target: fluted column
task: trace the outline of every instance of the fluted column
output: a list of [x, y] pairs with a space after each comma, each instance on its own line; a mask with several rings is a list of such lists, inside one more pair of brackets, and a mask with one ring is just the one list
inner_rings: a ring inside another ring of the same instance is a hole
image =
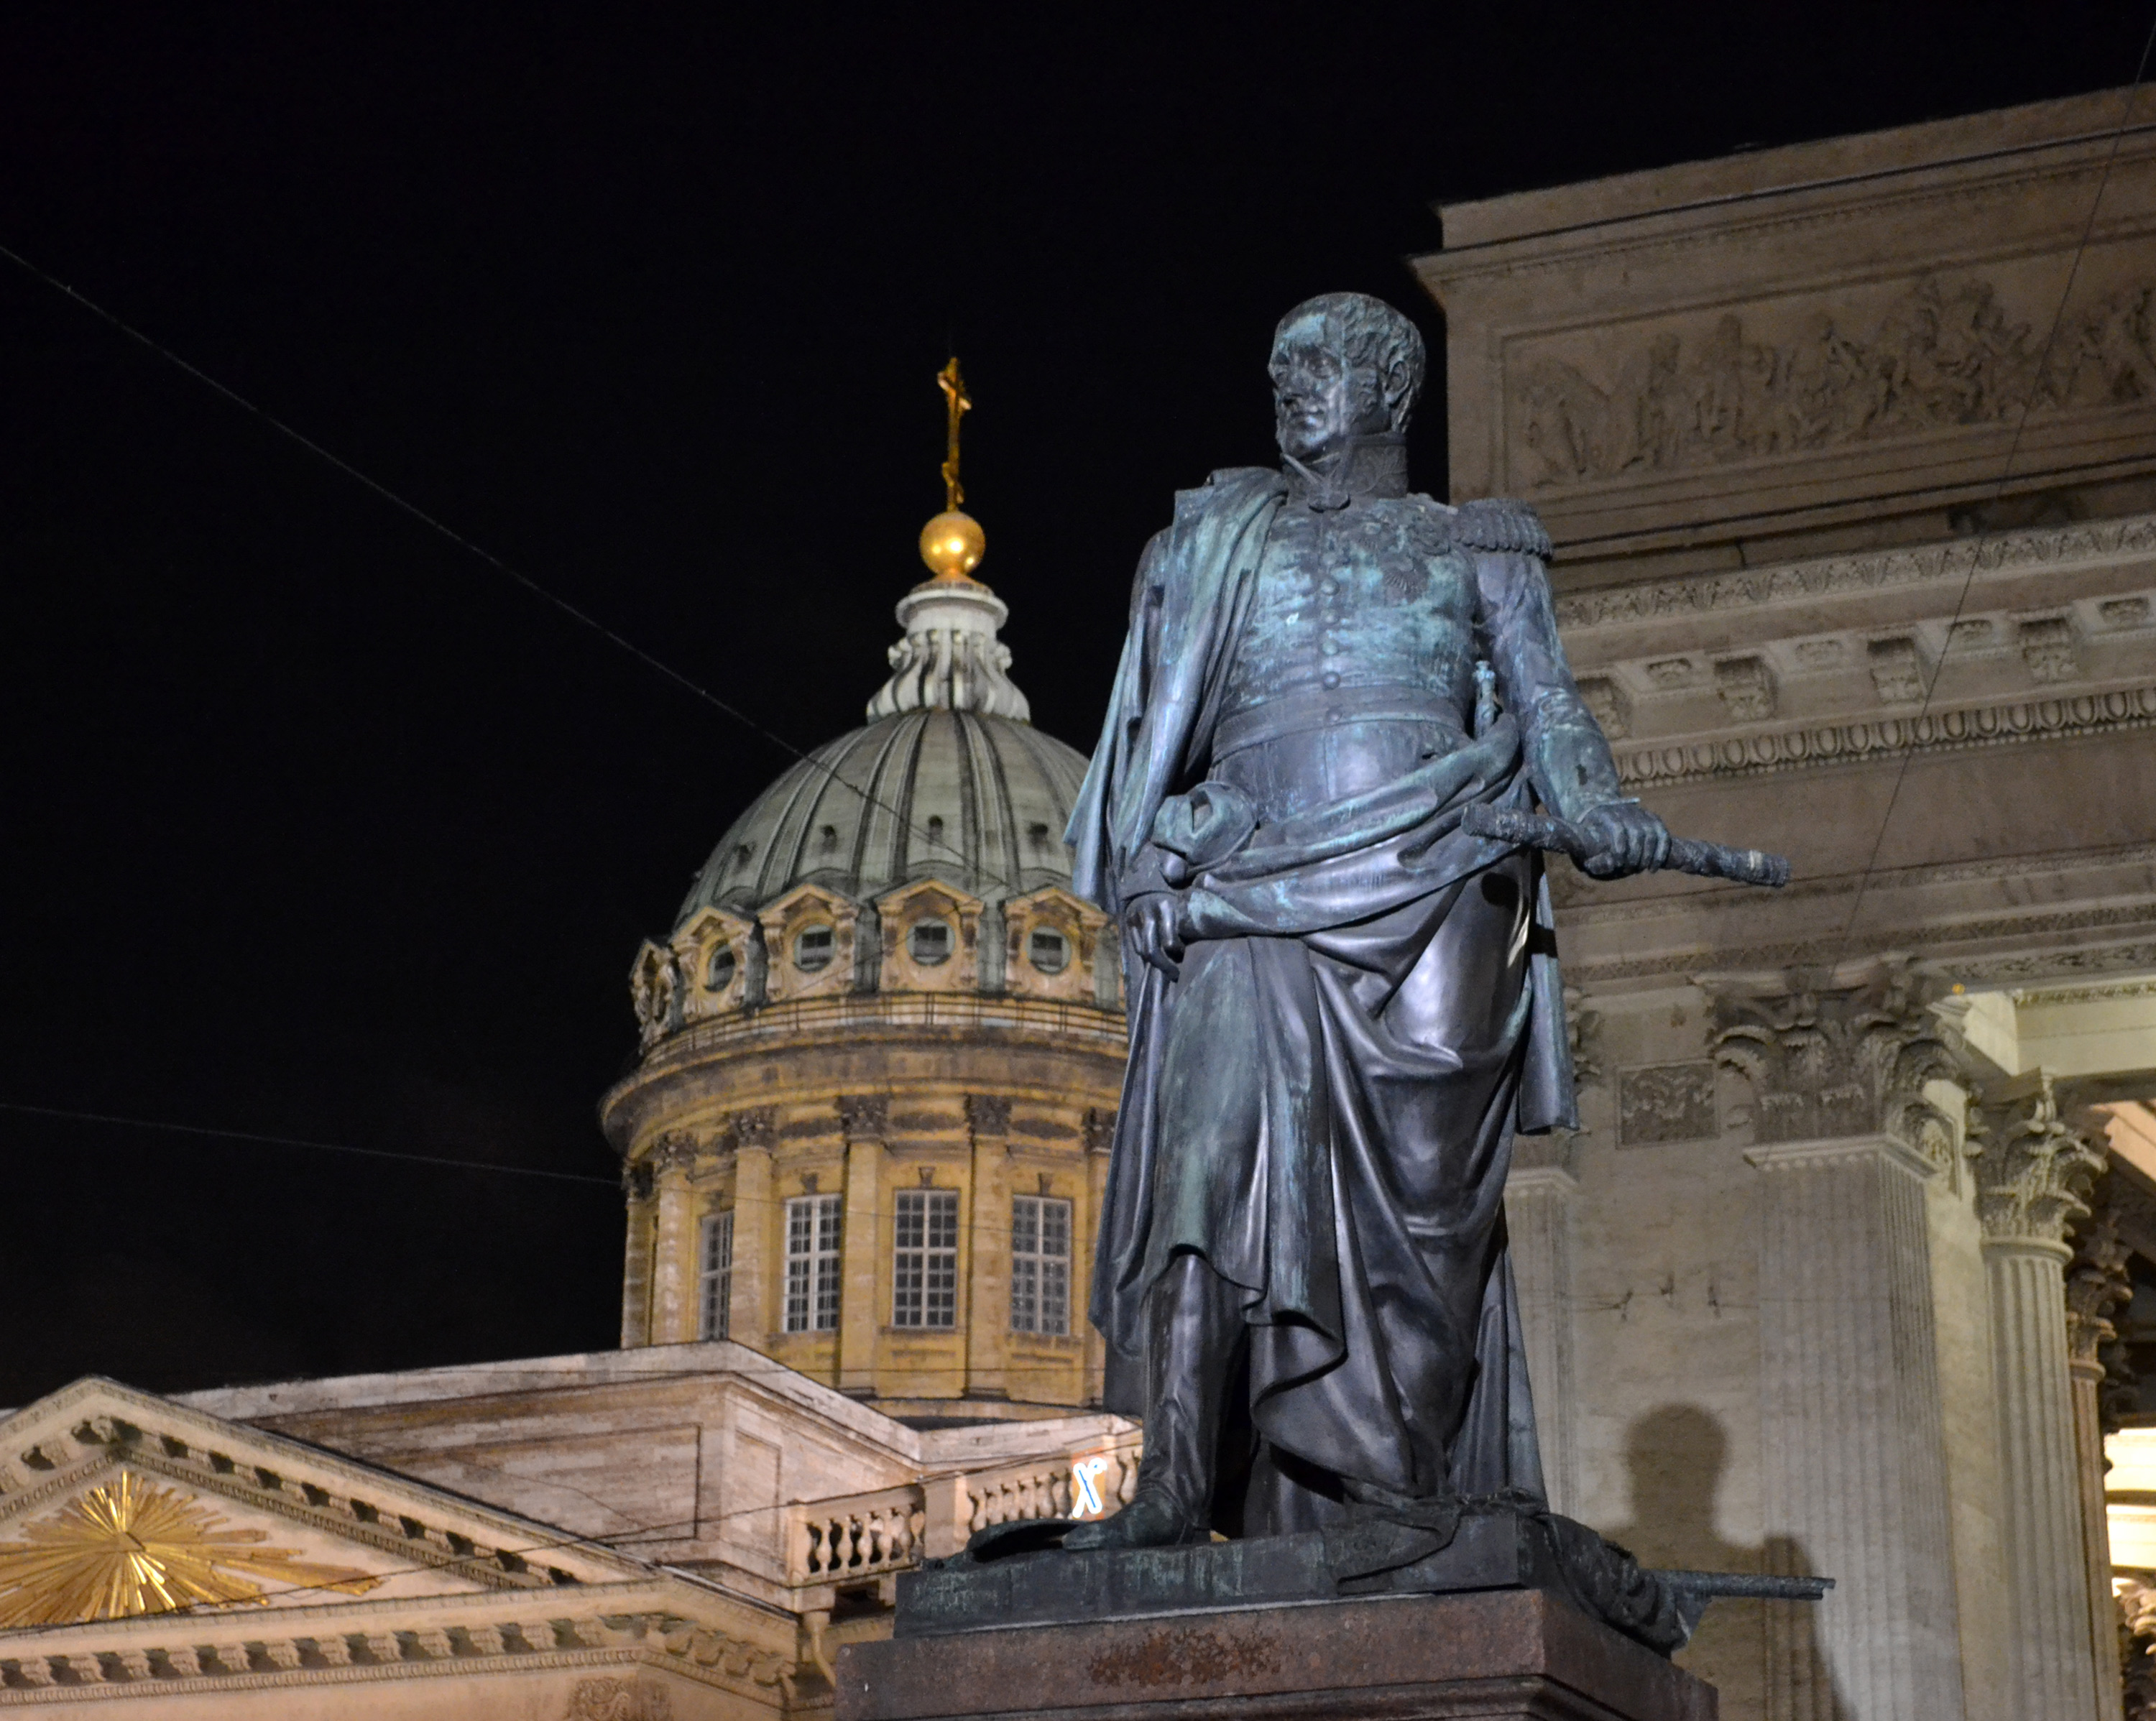
[[654, 1245], [654, 1284], [650, 1343], [660, 1344], [685, 1343], [696, 1338], [693, 1290], [695, 1242], [694, 1197], [689, 1184], [694, 1164], [693, 1144], [685, 1137], [670, 1135], [655, 1145], [649, 1160], [654, 1181], [657, 1220]]
[[1838, 973], [1702, 980], [1716, 1006], [1717, 1058], [1750, 1083], [1755, 1145], [1745, 1156], [1763, 1175], [1759, 1273], [1763, 1506], [1769, 1570], [1830, 1575], [1837, 1585], [1821, 1605], [1768, 1605], [1768, 1713], [1784, 1721], [1962, 1721], [1964, 1696], [1926, 1189], [1953, 1151], [1946, 1120], [1923, 1098], [1925, 1083], [1951, 1068], [1905, 966], [1881, 960]]
[[1569, 1140], [1548, 1136], [1516, 1140], [1505, 1200], [1511, 1257], [1535, 1411], [1545, 1485], [1552, 1508], [1568, 1515], [1575, 1514], [1573, 1298], [1573, 1211], [1578, 1181], [1567, 1164]]
[[887, 1129], [888, 1100], [883, 1094], [842, 1096], [837, 1103], [847, 1147], [844, 1195], [838, 1385], [842, 1391], [862, 1395], [874, 1391], [875, 1354], [882, 1301], [882, 1263], [878, 1244], [881, 1206], [881, 1174]]
[[2067, 1348], [2094, 1672], [2102, 1721], [2123, 1721], [2123, 1688], [2105, 1490], [2103, 1389], [2107, 1370], [2101, 1352], [2118, 1337], [2111, 1314], [2131, 1299], [2132, 1286], [2125, 1268], [2130, 1251], [2119, 1237], [2117, 1216], [2100, 1196], [2092, 1222], [2082, 1227], [2066, 1274]]
[[734, 1340], [767, 1352], [773, 1328], [780, 1220], [773, 1194], [773, 1150], [775, 1136], [775, 1121], [768, 1109], [755, 1109], [736, 1114], [732, 1121], [735, 1159], [733, 1262], [730, 1303], [730, 1329]]
[[2063, 1268], [2070, 1254], [2062, 1239], [2070, 1220], [2087, 1211], [2079, 1191], [2102, 1161], [2059, 1121], [2049, 1078], [2037, 1072], [1985, 1094], [1972, 1119], [1972, 1134], [1989, 1304], [1989, 1321], [2001, 1471], [2001, 1519], [2006, 1583], [2010, 1592], [2007, 1647], [2012, 1714], [2075, 1718], [2099, 1713], [2082, 1500], [2068, 1365]]
[[1924, 1188], [1933, 1167], [1895, 1137], [1875, 1136], [1780, 1142], [1747, 1154], [1766, 1179], [1760, 1263], [1763, 1466], [1770, 1566], [1832, 1576], [1837, 1586], [1812, 1618], [1789, 1603], [1769, 1606], [1768, 1689], [1777, 1721], [1958, 1721], [1963, 1694]]
[[970, 1396], [1006, 1396], [1009, 1339], [1010, 1204], [1008, 1174], [1009, 1134], [1012, 1102], [1006, 1097], [967, 1095], [966, 1111], [973, 1148], [970, 1181], [970, 1236], [965, 1344], [967, 1392]]

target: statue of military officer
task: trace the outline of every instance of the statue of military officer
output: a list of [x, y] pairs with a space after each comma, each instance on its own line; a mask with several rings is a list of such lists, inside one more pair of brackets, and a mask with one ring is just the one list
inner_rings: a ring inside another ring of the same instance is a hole
[[1450, 508], [1409, 489], [1403, 438], [1425, 369], [1419, 332], [1390, 306], [1360, 295], [1327, 295], [1295, 308], [1277, 328], [1270, 360], [1281, 469], [1230, 469], [1177, 497], [1173, 520], [1145, 550], [1105, 728], [1070, 828], [1080, 889], [1122, 922], [1132, 1046], [1095, 1266], [1091, 1315], [1108, 1341], [1107, 1406], [1144, 1417], [1147, 1446], [1134, 1498], [1119, 1514], [1072, 1529], [1066, 1548], [1158, 1545], [1340, 1525], [1369, 1510], [1432, 1523], [1466, 1498], [1537, 1498], [1543, 1489], [1502, 1208], [1512, 1135], [1575, 1123], [1548, 901], [1537, 854], [1462, 829], [1465, 808], [1550, 809], [1588, 837], [1589, 872], [1606, 878], [1661, 865], [1670, 838], [1661, 821], [1623, 794], [1608, 745], [1577, 691], [1556, 632], [1541, 524], [1522, 504], [1480, 500]]

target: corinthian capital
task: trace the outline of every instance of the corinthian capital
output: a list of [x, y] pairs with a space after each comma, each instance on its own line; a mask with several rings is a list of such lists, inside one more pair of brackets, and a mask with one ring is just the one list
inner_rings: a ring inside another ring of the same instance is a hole
[[1945, 1121], [1922, 1094], [1926, 1082], [1956, 1073], [1905, 959], [1883, 957], [1840, 970], [1698, 978], [1713, 1005], [1717, 1061], [1744, 1074], [1753, 1091], [1755, 1140], [1763, 1145], [1847, 1136], [1890, 1135], [1937, 1159], [1945, 1152]]
[[738, 1146], [755, 1150], [771, 1150], [776, 1140], [776, 1119], [770, 1108], [752, 1108], [734, 1113], [731, 1119], [731, 1129]]
[[888, 1131], [889, 1097], [880, 1094], [857, 1094], [839, 1096], [835, 1102], [844, 1132], [849, 1141], [881, 1140]]
[[2105, 1198], [2102, 1186], [2112, 1181], [2106, 1176], [2092, 1198], [2095, 1210], [2090, 1222], [2077, 1228], [2074, 1255], [2067, 1268], [2066, 1290], [2070, 1362], [2092, 1371], [2102, 1368], [2102, 1351], [2118, 1336], [2111, 1315], [2132, 1299], [2133, 1289], [2127, 1267], [2131, 1251], [2119, 1234], [2118, 1216]]
[[1970, 1109], [1969, 1137], [1981, 1226], [1987, 1242], [2034, 1242], [2061, 1245], [2069, 1223], [2090, 1211], [2085, 1196], [2093, 1177], [2105, 1168], [2105, 1156], [2061, 1120], [2051, 1077], [2038, 1070], [1983, 1093]]
[[658, 1138], [645, 1159], [653, 1176], [661, 1180], [684, 1179], [695, 1170], [699, 1153], [695, 1138], [685, 1132], [670, 1132]]

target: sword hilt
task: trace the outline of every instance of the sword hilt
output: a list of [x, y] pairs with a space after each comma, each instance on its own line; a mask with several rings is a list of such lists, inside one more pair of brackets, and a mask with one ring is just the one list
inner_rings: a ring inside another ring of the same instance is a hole
[[[1566, 854], [1581, 864], [1598, 851], [1577, 827], [1555, 816], [1474, 804], [1465, 810], [1460, 826], [1471, 836]], [[1699, 840], [1672, 837], [1662, 868], [1768, 888], [1779, 888], [1788, 883], [1791, 873], [1785, 857], [1754, 849], [1740, 849]]]

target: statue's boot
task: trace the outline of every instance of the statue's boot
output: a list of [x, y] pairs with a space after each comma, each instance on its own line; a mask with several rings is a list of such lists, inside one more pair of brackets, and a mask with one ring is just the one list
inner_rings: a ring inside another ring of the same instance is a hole
[[1144, 1418], [1145, 1448], [1132, 1499], [1120, 1513], [1072, 1528], [1061, 1544], [1067, 1549], [1153, 1547], [1205, 1542], [1210, 1539], [1210, 1512], [1224, 1392], [1242, 1331], [1237, 1289], [1195, 1253], [1178, 1254], [1148, 1295], [1147, 1406]]

